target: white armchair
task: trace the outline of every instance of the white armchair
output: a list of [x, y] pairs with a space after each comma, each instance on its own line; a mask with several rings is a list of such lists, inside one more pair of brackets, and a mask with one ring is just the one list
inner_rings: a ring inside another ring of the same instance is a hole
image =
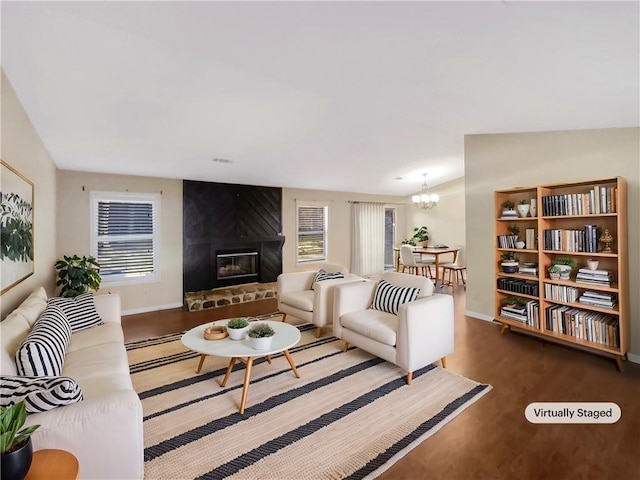
[[416, 300], [400, 305], [397, 315], [371, 308], [373, 303], [378, 282], [368, 282], [336, 286], [334, 292], [333, 335], [345, 341], [345, 350], [352, 344], [366, 351], [398, 366], [407, 372], [407, 383], [411, 384], [413, 372], [438, 360], [445, 366], [445, 356], [454, 352], [454, 312], [452, 296], [444, 294], [433, 294], [434, 286], [431, 280], [425, 277], [393, 272], [384, 272], [381, 278], [396, 286], [403, 287], [419, 287], [420, 291]]
[[[283, 322], [288, 314], [311, 323], [317, 326], [316, 333], [319, 338], [323, 327], [331, 324], [333, 308], [333, 289], [336, 285], [354, 282], [364, 282], [362, 278], [348, 272], [346, 267], [336, 264], [324, 263], [316, 270], [311, 271], [284, 273], [279, 275], [277, 279], [277, 290], [278, 308], [284, 315]], [[345, 278], [331, 279], [318, 282], [314, 285], [314, 278], [320, 269], [330, 272], [341, 272]]]

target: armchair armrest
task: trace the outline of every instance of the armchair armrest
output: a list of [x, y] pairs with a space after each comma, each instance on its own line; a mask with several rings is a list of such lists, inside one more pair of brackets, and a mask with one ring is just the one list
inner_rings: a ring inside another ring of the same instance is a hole
[[349, 275], [344, 278], [326, 280], [316, 283], [314, 291], [314, 322], [316, 326], [321, 327], [328, 325], [332, 321], [334, 298], [334, 287], [348, 283], [359, 282], [364, 282], [364, 279], [355, 275]]
[[316, 274], [316, 271], [305, 271], [303, 272], [293, 272], [280, 274], [277, 279], [277, 291], [278, 295], [294, 291], [311, 290], [312, 284]]
[[446, 356], [454, 351], [454, 314], [453, 299], [450, 295], [440, 294], [436, 294], [402, 305], [399, 310], [398, 315], [397, 350], [397, 362], [399, 366], [407, 371], [412, 371]]

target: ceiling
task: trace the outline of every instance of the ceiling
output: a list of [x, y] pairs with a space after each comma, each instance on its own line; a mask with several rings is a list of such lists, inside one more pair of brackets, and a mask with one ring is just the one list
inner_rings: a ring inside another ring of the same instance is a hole
[[639, 126], [640, 122], [640, 3], [628, 2], [199, 2], [2, 2], [2, 66], [33, 124], [59, 169], [406, 196], [419, 190], [424, 172], [431, 187], [464, 175], [464, 134]]

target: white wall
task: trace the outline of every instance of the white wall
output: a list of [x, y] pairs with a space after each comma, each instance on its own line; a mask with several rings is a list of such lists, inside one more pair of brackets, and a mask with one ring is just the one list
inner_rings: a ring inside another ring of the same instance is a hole
[[50, 155], [27, 116], [11, 85], [2, 71], [1, 78], [1, 126], [0, 153], [2, 160], [34, 183], [34, 274], [4, 293], [0, 298], [1, 317], [3, 318], [15, 308], [37, 287], [44, 286], [50, 296], [54, 293], [55, 273], [54, 264], [56, 260], [55, 238], [56, 234], [56, 222], [54, 206], [56, 202], [56, 168]]
[[618, 176], [626, 178], [628, 189], [628, 230], [631, 337], [630, 353], [636, 356], [640, 355], [640, 253], [640, 128], [606, 129], [483, 135], [469, 135], [465, 137], [466, 236], [469, 240], [467, 248], [468, 283], [466, 303], [470, 314], [493, 318], [494, 314], [494, 205], [493, 194], [494, 190], [534, 186], [542, 184], [593, 180]]
[[68, 171], [61, 170], [58, 174], [57, 188], [58, 192], [57, 211], [58, 227], [56, 244], [58, 257], [76, 254], [81, 256], [90, 254], [90, 191], [145, 193], [161, 193], [160, 206], [160, 266], [161, 276], [158, 282], [124, 286], [110, 286], [103, 284], [100, 291], [108, 291], [120, 294], [124, 313], [131, 313], [183, 306], [182, 291], [183, 245], [182, 241], [183, 217], [182, 180]]

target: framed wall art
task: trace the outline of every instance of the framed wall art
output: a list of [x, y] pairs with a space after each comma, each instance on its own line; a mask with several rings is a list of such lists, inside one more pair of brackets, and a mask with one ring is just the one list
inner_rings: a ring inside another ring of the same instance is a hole
[[16, 170], [0, 159], [1, 166], [0, 177], [0, 233], [1, 237], [0, 248], [0, 294], [4, 293], [34, 273], [34, 223], [33, 219], [34, 191], [34, 184]]

